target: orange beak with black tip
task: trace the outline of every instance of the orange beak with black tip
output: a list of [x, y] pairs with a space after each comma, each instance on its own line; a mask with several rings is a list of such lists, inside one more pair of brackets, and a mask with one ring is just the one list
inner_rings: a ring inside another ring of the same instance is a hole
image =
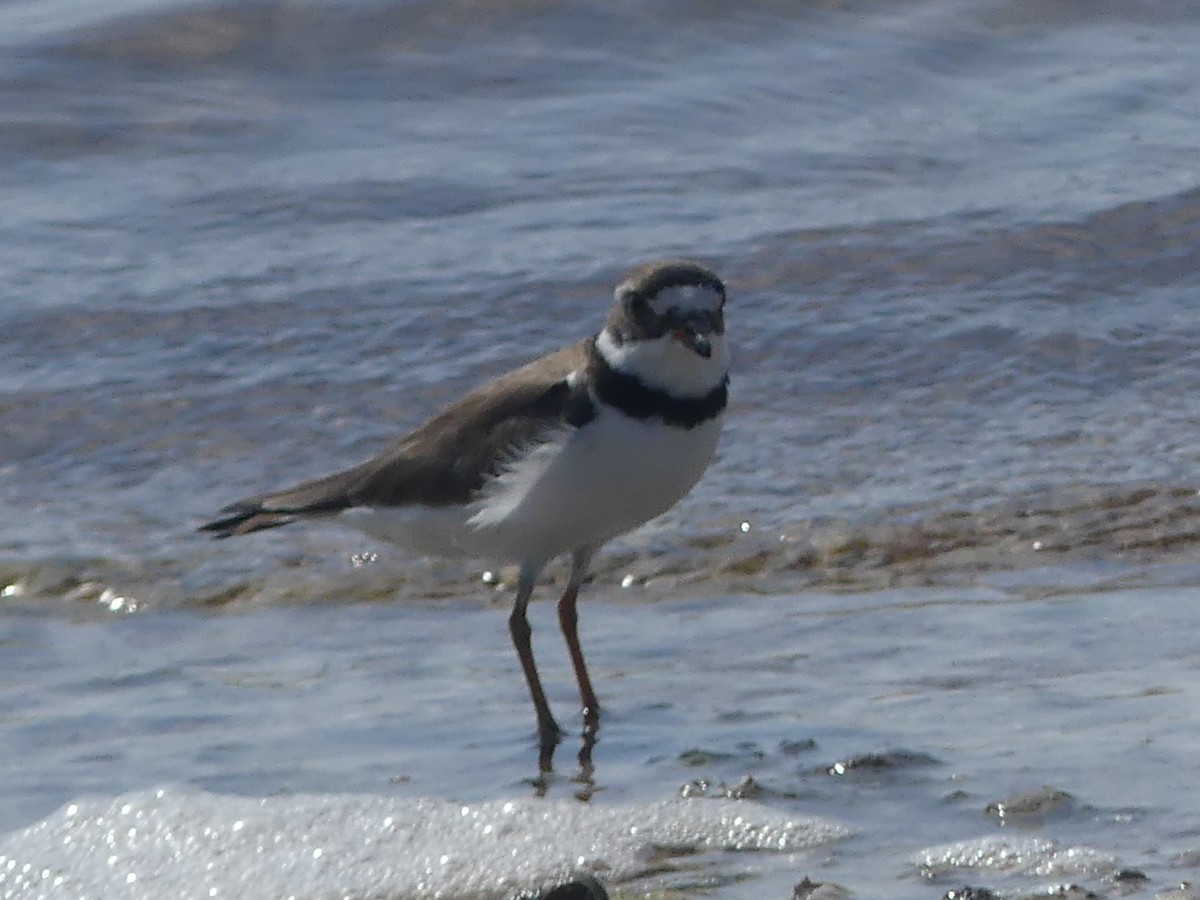
[[698, 318], [690, 318], [685, 320], [672, 330], [672, 336], [688, 349], [705, 359], [709, 359], [712, 354], [712, 346], [711, 339], [712, 329], [710, 324]]

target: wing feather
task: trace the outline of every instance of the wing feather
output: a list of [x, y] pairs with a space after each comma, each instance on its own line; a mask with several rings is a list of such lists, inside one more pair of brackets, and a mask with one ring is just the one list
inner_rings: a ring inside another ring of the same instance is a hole
[[344, 471], [234, 503], [221, 511], [227, 514], [200, 527], [219, 539], [284, 525], [297, 519], [331, 515], [353, 506], [402, 506], [412, 504], [439, 506], [467, 503], [489, 474], [494, 474], [517, 446], [527, 445], [554, 428], [583, 425], [595, 415], [589, 395], [571, 376], [585, 368], [592, 342], [584, 341], [514, 371], [470, 393], [422, 425], [380, 456]]

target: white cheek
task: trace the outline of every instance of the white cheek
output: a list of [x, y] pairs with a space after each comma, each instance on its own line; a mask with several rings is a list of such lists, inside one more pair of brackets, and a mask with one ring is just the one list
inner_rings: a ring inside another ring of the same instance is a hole
[[666, 391], [676, 397], [702, 397], [720, 385], [727, 375], [729, 362], [727, 344], [723, 334], [712, 334], [712, 355], [706, 359], [680, 344], [678, 340], [669, 335], [652, 340], [627, 341], [617, 344], [606, 329], [597, 337], [596, 348], [612, 369], [637, 377], [647, 386]]

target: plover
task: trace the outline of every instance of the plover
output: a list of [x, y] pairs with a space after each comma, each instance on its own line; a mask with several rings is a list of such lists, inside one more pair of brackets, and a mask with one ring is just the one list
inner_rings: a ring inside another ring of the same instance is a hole
[[539, 738], [543, 751], [556, 745], [562, 733], [548, 706], [532, 654], [526, 609], [542, 567], [559, 555], [570, 555], [570, 575], [557, 612], [579, 687], [586, 735], [597, 727], [599, 708], [578, 640], [576, 600], [591, 559], [601, 545], [665, 512], [689, 491], [705, 471], [715, 451], [727, 400], [728, 356], [724, 331], [725, 285], [709, 268], [691, 261], [671, 260], [636, 267], [616, 286], [612, 308], [600, 333], [543, 357], [479, 387], [426, 422], [378, 457], [334, 474], [234, 503], [200, 529], [222, 539], [307, 519], [335, 518], [373, 537], [435, 555], [457, 555], [517, 564], [519, 573], [509, 628], [536, 711]]

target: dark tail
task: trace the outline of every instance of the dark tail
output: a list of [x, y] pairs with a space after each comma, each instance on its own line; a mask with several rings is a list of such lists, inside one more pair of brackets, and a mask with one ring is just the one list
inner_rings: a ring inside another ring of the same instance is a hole
[[295, 515], [291, 513], [268, 511], [260, 505], [247, 502], [232, 505], [223, 509], [227, 515], [209, 522], [199, 527], [198, 531], [211, 534], [215, 538], [221, 539], [282, 526], [295, 520]]
[[303, 518], [315, 518], [334, 514], [352, 505], [348, 495], [350, 487], [361, 477], [361, 467], [301, 484], [286, 490], [254, 497], [229, 505], [221, 510], [225, 515], [199, 527], [198, 531], [208, 533], [217, 538], [226, 538], [282, 526]]

